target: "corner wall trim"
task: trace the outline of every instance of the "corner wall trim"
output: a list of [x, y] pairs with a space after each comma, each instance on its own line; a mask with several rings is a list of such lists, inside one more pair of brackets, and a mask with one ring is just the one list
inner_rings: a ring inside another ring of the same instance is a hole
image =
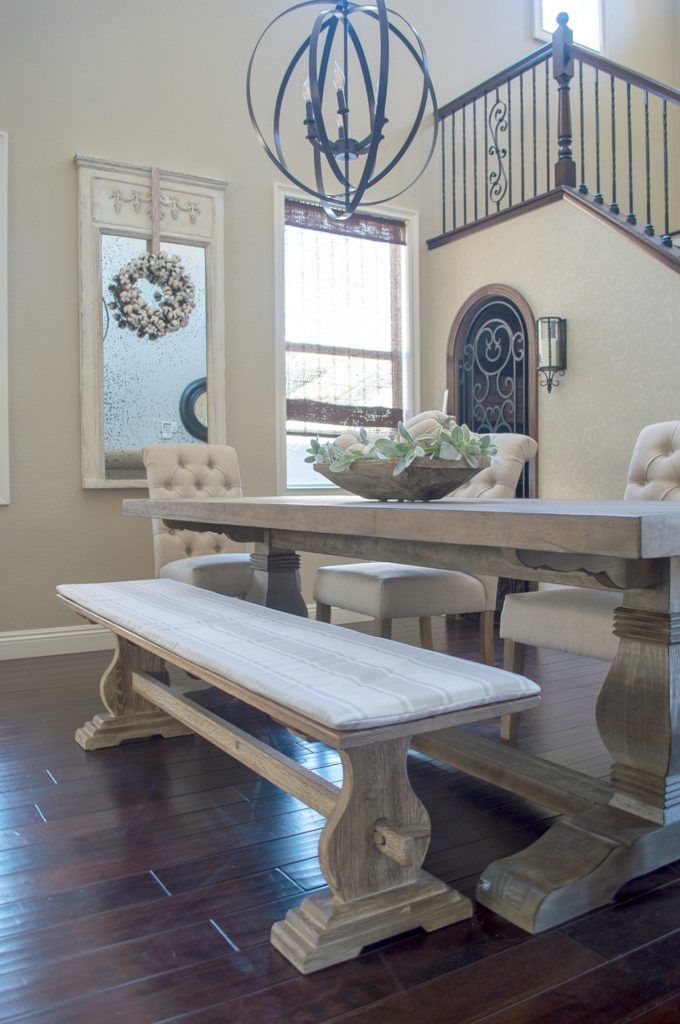
[[113, 636], [105, 627], [92, 625], [72, 626], [30, 630], [24, 630], [0, 632], [0, 661], [66, 654], [89, 652], [114, 649]]

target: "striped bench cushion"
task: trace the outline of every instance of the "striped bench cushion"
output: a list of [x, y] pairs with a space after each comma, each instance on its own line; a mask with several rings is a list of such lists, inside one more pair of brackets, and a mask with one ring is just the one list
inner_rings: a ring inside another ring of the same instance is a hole
[[337, 730], [354, 730], [410, 721], [446, 712], [538, 694], [540, 688], [527, 678], [503, 670], [283, 613], [171, 580], [154, 580], [59, 586], [58, 593], [79, 606], [155, 644], [195, 665], [223, 676], [310, 719]]

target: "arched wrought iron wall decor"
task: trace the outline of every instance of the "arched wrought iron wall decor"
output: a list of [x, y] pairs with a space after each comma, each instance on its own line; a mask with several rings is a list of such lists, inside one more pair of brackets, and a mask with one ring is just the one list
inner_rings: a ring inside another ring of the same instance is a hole
[[[476, 431], [525, 433], [537, 439], [537, 412], [535, 321], [531, 309], [521, 295], [503, 285], [489, 285], [473, 294], [460, 311], [451, 330], [447, 360], [447, 385], [449, 393], [449, 411]], [[535, 459], [526, 469], [519, 493], [525, 497], [536, 496], [537, 490]]]
[[[538, 440], [535, 318], [526, 300], [513, 289], [501, 284], [493, 284], [481, 288], [470, 296], [457, 315], [450, 332], [447, 360], [448, 411], [479, 432], [524, 433]], [[537, 459], [532, 459], [524, 468], [517, 490], [518, 497], [536, 497], [538, 493]], [[531, 589], [536, 585], [502, 577], [499, 581], [498, 615], [506, 594]]]
[[[427, 54], [417, 32], [408, 21], [380, 0], [369, 6], [345, 0], [340, 0], [330, 11], [327, 0], [302, 0], [275, 17], [260, 36], [249, 61], [246, 85], [247, 101], [251, 122], [268, 156], [291, 182], [321, 202], [328, 216], [341, 221], [350, 217], [360, 204], [369, 205], [390, 201], [411, 186], [422, 174], [434, 151], [438, 128], [437, 103], [430, 76]], [[256, 58], [264, 39], [281, 19], [298, 10], [321, 5], [325, 8], [315, 19], [312, 29], [296, 50], [285, 71], [273, 105], [272, 133], [269, 137], [260, 129], [254, 108], [253, 85]], [[401, 144], [395, 142], [396, 152], [381, 166], [378, 159], [387, 121], [388, 77], [392, 56], [391, 41], [400, 43], [414, 63], [422, 81], [416, 115]], [[294, 173], [284, 153], [282, 134], [282, 114], [289, 85], [298, 70], [304, 105], [303, 125], [313, 154], [313, 186]], [[408, 184], [379, 199], [366, 200], [364, 195], [391, 173], [414, 141], [429, 105], [432, 112], [432, 139], [424, 164]], [[369, 58], [372, 47], [364, 45], [357, 27], [360, 23], [364, 29], [377, 26], [378, 57]], [[350, 110], [350, 77], [353, 97]]]

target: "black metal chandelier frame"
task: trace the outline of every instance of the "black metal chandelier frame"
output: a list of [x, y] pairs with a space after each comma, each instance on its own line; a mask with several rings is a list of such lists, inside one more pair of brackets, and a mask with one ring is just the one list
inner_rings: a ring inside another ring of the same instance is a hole
[[[283, 174], [304, 192], [318, 199], [329, 217], [340, 221], [349, 218], [360, 204], [371, 206], [390, 201], [411, 187], [422, 175], [434, 151], [438, 127], [436, 98], [430, 77], [428, 58], [418, 33], [408, 21], [380, 0], [371, 5], [364, 5], [348, 0], [340, 0], [331, 11], [327, 7], [327, 0], [302, 0], [275, 17], [259, 37], [248, 64], [246, 89], [248, 109], [252, 125], [266, 153]], [[278, 90], [274, 107], [272, 148], [258, 125], [253, 104], [251, 85], [254, 62], [261, 44], [275, 24], [294, 11], [324, 4], [327, 8], [317, 16], [311, 32], [299, 46], [287, 67]], [[417, 65], [423, 80], [418, 110], [412, 126], [395, 155], [376, 173], [379, 147], [384, 135], [390, 56], [390, 34], [402, 43]], [[305, 183], [290, 170], [284, 154], [281, 136], [281, 115], [288, 86], [304, 55], [308, 53], [308, 95], [304, 123], [313, 152], [315, 188]], [[425, 161], [417, 174], [399, 190], [378, 200], [363, 200], [366, 192], [382, 180], [395, 168], [411, 145], [422, 123], [430, 99], [433, 111], [433, 129], [431, 143]], [[356, 139], [351, 136], [348, 88], [350, 52], [356, 57], [368, 107], [370, 131], [363, 139]], [[338, 138], [331, 139], [325, 122], [322, 107], [336, 35], [340, 29], [342, 38], [341, 86], [336, 88]], [[377, 89], [374, 89], [369, 63], [358, 33], [351, 21], [353, 15], [362, 15], [377, 22], [380, 50]], [[356, 185], [350, 181], [350, 165], [359, 158], [365, 158], [363, 170]], [[325, 189], [324, 166], [329, 170], [341, 189], [335, 192]], [[413, 36], [416, 46], [399, 27], [390, 21], [390, 17], [399, 19]]]

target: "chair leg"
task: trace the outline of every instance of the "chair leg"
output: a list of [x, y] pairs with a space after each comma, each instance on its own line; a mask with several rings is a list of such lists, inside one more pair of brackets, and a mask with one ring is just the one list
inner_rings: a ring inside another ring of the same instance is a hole
[[392, 631], [392, 619], [374, 619], [374, 635], [384, 638], [391, 639]]
[[[511, 640], [505, 639], [503, 653], [503, 668], [510, 672], [522, 673], [524, 668], [525, 645]], [[513, 713], [501, 717], [500, 739], [513, 747], [517, 746], [518, 738], [520, 713]]]
[[317, 601], [316, 604], [316, 620], [328, 623], [331, 623], [331, 606]]
[[494, 624], [494, 611], [489, 610], [481, 612], [480, 617], [480, 638], [481, 656], [484, 663], [491, 665], [495, 665]]
[[419, 617], [419, 623], [420, 643], [421, 647], [432, 650], [433, 646], [432, 626], [431, 617]]
[[526, 645], [509, 639], [505, 639], [503, 649], [503, 669], [523, 675], [526, 647]]
[[513, 713], [501, 716], [500, 723], [500, 737], [501, 741], [515, 748], [518, 742], [519, 726], [520, 712]]

